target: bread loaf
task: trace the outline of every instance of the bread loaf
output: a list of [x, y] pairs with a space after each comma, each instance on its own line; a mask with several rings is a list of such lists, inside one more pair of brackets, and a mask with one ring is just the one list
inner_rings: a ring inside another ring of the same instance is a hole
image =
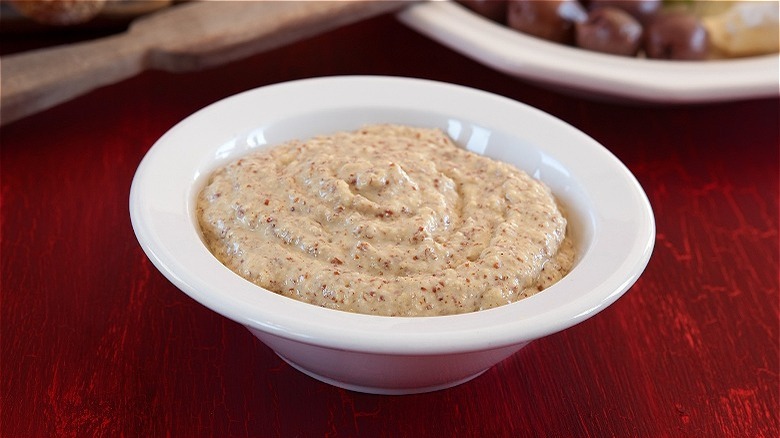
[[33, 1], [27, 0], [10, 0], [10, 2], [19, 13], [35, 21], [43, 24], [64, 26], [78, 24], [89, 21], [101, 12], [105, 6], [106, 0], [37, 0]]

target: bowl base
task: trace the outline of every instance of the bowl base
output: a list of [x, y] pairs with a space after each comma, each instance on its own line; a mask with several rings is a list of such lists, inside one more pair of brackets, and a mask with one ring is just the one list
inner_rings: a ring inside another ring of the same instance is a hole
[[465, 378], [455, 381], [441, 384], [423, 387], [400, 388], [394, 387], [387, 388], [356, 385], [340, 381], [323, 376], [308, 370], [284, 357], [278, 353], [275, 353], [284, 361], [297, 370], [315, 379], [328, 384], [348, 390], [363, 393], [382, 395], [407, 395], [438, 391], [460, 385], [482, 375], [487, 369], [481, 371]]

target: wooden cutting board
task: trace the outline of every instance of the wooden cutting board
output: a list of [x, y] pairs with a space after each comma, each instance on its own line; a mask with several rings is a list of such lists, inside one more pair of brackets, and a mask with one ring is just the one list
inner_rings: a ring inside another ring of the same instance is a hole
[[173, 72], [191, 71], [232, 61], [376, 15], [393, 11], [408, 5], [411, 1], [359, 0], [341, 1], [208, 1], [179, 4], [137, 19], [124, 33], [91, 41], [9, 55], [0, 58], [0, 124], [5, 124], [54, 106], [102, 86], [118, 82], [148, 69], [158, 69]]

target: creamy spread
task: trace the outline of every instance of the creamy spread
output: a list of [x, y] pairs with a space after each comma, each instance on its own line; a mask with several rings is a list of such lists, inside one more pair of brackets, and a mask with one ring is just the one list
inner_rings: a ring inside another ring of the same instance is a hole
[[213, 173], [198, 199], [197, 212], [205, 243], [220, 261], [242, 277], [270, 291], [319, 306], [353, 312], [389, 316], [432, 316], [471, 312], [499, 306], [533, 295], [556, 282], [572, 267], [574, 252], [570, 238], [565, 238], [567, 222], [549, 188], [517, 168], [460, 148], [442, 131], [397, 125], [371, 125], [362, 129], [290, 142], [258, 151], [233, 162]]

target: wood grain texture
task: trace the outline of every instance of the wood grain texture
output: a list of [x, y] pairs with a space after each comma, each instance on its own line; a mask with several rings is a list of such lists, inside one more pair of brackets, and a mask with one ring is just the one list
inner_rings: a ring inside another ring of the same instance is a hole
[[1, 101], [4, 109], [0, 123], [8, 123], [44, 110], [98, 88], [124, 80], [148, 69], [158, 69], [175, 72], [197, 70], [236, 60], [363, 19], [397, 9], [410, 3], [397, 1], [354, 0], [350, 1], [265, 1], [190, 2], [176, 5], [141, 17], [130, 23], [128, 29], [108, 37], [10, 55], [2, 59], [3, 68]]
[[[408, 30], [388, 15], [216, 68], [183, 74], [149, 72], [6, 126], [0, 131], [2, 284], [0, 298], [0, 436], [326, 436], [431, 437], [450, 436], [627, 437], [774, 437], [780, 435], [778, 236], [778, 126], [780, 103], [775, 99], [698, 106], [660, 107], [624, 106], [570, 98], [491, 71]], [[137, 165], [152, 143], [179, 120], [213, 101], [250, 88], [290, 79], [337, 74], [384, 74], [423, 77], [477, 87], [529, 103], [580, 128], [610, 149], [633, 171], [646, 190], [656, 214], [658, 235], [655, 252], [644, 275], [622, 299], [595, 317], [571, 329], [533, 343], [472, 382], [445, 391], [411, 396], [391, 397], [353, 393], [320, 383], [292, 369], [240, 326], [205, 309], [180, 292], [153, 268], [134, 239], [127, 206], [131, 179]]]

